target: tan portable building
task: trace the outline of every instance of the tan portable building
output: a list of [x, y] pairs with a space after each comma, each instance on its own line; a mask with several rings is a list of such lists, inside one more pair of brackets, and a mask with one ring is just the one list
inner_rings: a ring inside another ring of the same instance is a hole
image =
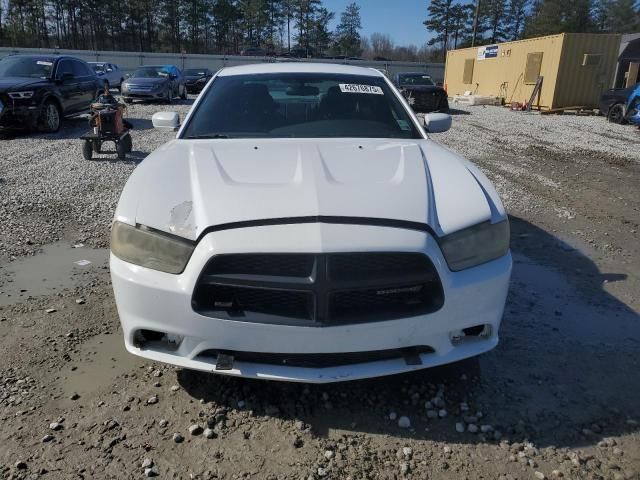
[[538, 77], [543, 77], [539, 94], [535, 96], [532, 106], [542, 109], [550, 109], [566, 107], [597, 107], [602, 92], [609, 88], [613, 81], [621, 38], [619, 34], [590, 34], [565, 33], [542, 37], [502, 43], [490, 46], [474, 47], [448, 51], [445, 69], [445, 86], [450, 97], [467, 92], [477, 95], [501, 97], [507, 105], [513, 102], [529, 102]]

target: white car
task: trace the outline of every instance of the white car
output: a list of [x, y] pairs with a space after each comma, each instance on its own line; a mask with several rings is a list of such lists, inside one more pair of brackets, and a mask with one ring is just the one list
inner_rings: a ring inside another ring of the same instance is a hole
[[154, 127], [179, 129], [176, 138], [153, 152], [136, 168], [121, 194], [113, 225], [110, 262], [112, 281], [126, 347], [132, 354], [186, 368], [253, 378], [308, 382], [333, 382], [400, 373], [453, 362], [486, 352], [496, 346], [512, 268], [507, 215], [493, 186], [476, 166], [429, 139], [427, 133], [448, 130], [452, 118], [443, 114], [429, 114], [422, 124], [390, 81], [380, 71], [352, 66], [303, 63], [278, 63], [226, 68], [218, 72], [203, 91], [180, 127], [177, 112], [158, 112], [153, 117]]

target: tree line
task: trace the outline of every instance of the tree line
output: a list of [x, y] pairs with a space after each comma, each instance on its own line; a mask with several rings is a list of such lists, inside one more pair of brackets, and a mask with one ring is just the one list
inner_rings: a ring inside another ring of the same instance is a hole
[[447, 50], [475, 45], [481, 45], [566, 32], [567, 33], [632, 33], [640, 30], [640, 2], [636, 0], [472, 0], [468, 1], [454, 0], [432, 0], [427, 8], [427, 20], [423, 23], [433, 36], [428, 43], [439, 49], [443, 59]]
[[105, 50], [236, 54], [249, 47], [260, 47], [267, 55], [303, 49], [305, 53], [356, 56], [361, 54], [360, 39], [361, 22], [359, 6], [355, 3], [349, 4], [339, 18], [339, 23], [333, 32], [328, 27], [336, 15], [322, 5], [321, 0], [127, 0], [0, 0], [0, 44], [5, 46]]
[[[0, 0], [0, 46], [127, 51], [237, 54], [251, 46], [268, 55], [295, 52], [296, 56], [339, 56], [427, 62], [443, 60], [446, 50], [473, 45], [480, 45], [562, 32], [607, 32], [626, 33], [640, 30], [640, 0], [432, 0], [425, 5], [425, 39], [432, 37], [422, 45], [396, 45], [389, 34], [375, 33], [368, 37], [361, 36], [362, 24], [359, 5], [353, 1], [338, 16], [323, 5], [322, 0], [126, 0]], [[407, 18], [407, 22], [416, 22], [415, 18]], [[331, 30], [334, 19], [337, 25]]]

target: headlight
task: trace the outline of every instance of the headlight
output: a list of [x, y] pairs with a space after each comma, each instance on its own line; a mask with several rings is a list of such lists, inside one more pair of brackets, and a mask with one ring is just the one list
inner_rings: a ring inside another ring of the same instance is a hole
[[15, 99], [28, 99], [33, 97], [34, 93], [34, 91], [22, 91], [20, 92], [9, 92], [8, 94], [10, 98]]
[[113, 224], [111, 240], [111, 250], [115, 256], [129, 263], [164, 272], [174, 274], [182, 273], [195, 247], [193, 242], [143, 227], [134, 227], [117, 221]]
[[122, 83], [121, 86], [122, 89], [127, 90], [129, 87], [130, 86], [126, 83]]
[[209, 79], [205, 77], [201, 77], [203, 78], [198, 79], [196, 83], [206, 83], [208, 80]]
[[508, 219], [500, 222], [492, 224], [488, 222], [476, 225], [440, 238], [438, 242], [449, 267], [453, 271], [459, 271], [485, 263], [505, 255], [509, 248], [510, 232]]

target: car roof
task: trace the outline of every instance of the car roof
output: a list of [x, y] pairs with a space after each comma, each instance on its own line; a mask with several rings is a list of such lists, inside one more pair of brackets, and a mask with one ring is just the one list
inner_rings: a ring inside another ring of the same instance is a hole
[[26, 58], [31, 58], [41, 60], [45, 60], [49, 61], [54, 62], [58, 59], [67, 58], [76, 58], [68, 56], [50, 55], [27, 54], [26, 54], [10, 54], [3, 58], [17, 57]]
[[374, 69], [349, 65], [326, 63], [288, 62], [279, 62], [275, 63], [263, 63], [223, 68], [217, 75], [222, 76], [244, 75], [255, 74], [286, 73], [324, 73], [335, 74], [356, 75], [376, 77], [385, 77], [382, 73]]

